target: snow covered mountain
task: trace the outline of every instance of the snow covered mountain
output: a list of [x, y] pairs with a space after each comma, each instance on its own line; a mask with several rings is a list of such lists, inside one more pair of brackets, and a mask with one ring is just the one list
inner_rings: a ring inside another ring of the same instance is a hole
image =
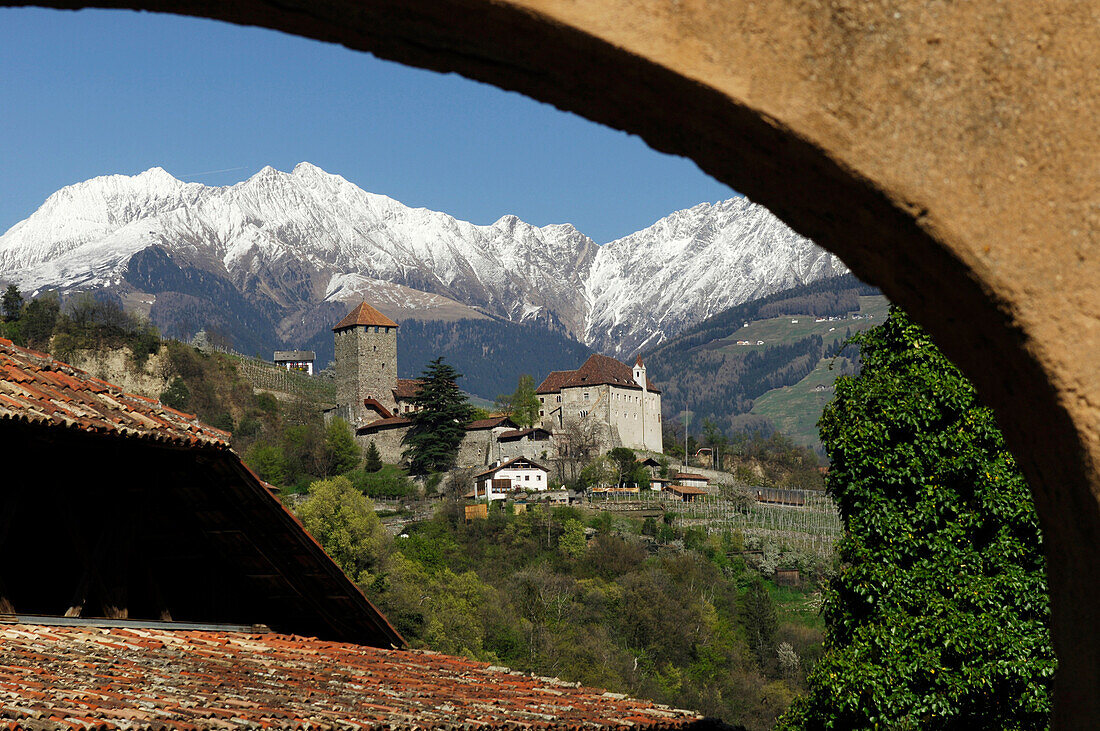
[[301, 345], [328, 337], [328, 329], [349, 305], [365, 296], [400, 318], [447, 319], [490, 317], [537, 324], [578, 339], [596, 350], [625, 357], [643, 347], [652, 347], [687, 326], [748, 299], [846, 271], [840, 261], [793, 232], [763, 208], [741, 198], [679, 211], [641, 231], [601, 247], [570, 224], [535, 227], [509, 215], [484, 227], [368, 192], [307, 162], [286, 173], [267, 167], [241, 183], [220, 188], [181, 182], [157, 167], [136, 176], [109, 175], [62, 188], [33, 214], [0, 237], [0, 280], [17, 283], [24, 291], [109, 289], [131, 306], [144, 307], [164, 332], [179, 336], [213, 323], [250, 346]]

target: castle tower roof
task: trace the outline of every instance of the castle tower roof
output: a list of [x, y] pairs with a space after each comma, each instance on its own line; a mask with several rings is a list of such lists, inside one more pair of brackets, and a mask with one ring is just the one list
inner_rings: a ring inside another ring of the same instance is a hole
[[367, 326], [399, 327], [398, 324], [367, 303], [363, 301], [337, 324], [332, 330], [337, 331], [362, 325]]
[[638, 354], [636, 358], [635, 366], [639, 367], [645, 367], [642, 358], [640, 354]]

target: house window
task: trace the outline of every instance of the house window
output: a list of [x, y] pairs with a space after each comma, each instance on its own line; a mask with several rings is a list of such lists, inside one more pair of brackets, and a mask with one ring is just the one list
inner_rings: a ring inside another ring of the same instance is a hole
[[540, 410], [539, 415], [540, 417], [544, 416], [544, 411], [542, 410]]
[[556, 399], [557, 402], [560, 403], [562, 399], [561, 395], [558, 395]]
[[530, 476], [528, 475], [524, 475], [523, 477], [524, 481], [528, 481], [530, 480]]
[[589, 394], [590, 393], [586, 392], [583, 395], [584, 402], [589, 400]]

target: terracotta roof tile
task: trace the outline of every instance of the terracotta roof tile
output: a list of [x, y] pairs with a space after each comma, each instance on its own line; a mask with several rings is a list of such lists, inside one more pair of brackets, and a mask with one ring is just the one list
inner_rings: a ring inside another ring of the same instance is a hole
[[95, 378], [83, 371], [38, 352], [13, 345], [10, 340], [0, 339], [0, 418], [55, 425], [87, 431], [179, 444], [201, 443], [228, 448], [230, 434], [202, 424], [194, 416], [166, 407], [147, 397], [126, 393], [117, 387]]
[[369, 433], [379, 429], [400, 427], [411, 424], [412, 420], [403, 416], [393, 416], [376, 420], [357, 428], [357, 433]]
[[[607, 384], [630, 389], [640, 389], [633, 376], [633, 371], [631, 367], [613, 358], [598, 354], [592, 354], [579, 369], [572, 371], [552, 371], [537, 389], [535, 393], [544, 394], [560, 392], [564, 388], [590, 386]], [[647, 376], [646, 381], [646, 389], [655, 393], [661, 393]]]
[[418, 394], [421, 388], [423, 383], [422, 379], [409, 379], [397, 378], [397, 386], [394, 390], [395, 399], [400, 400], [407, 400]]
[[706, 495], [710, 494], [707, 491], [697, 487], [677, 485], [668, 485], [663, 488], [676, 494], [685, 495]]
[[463, 727], [681, 727], [701, 720], [698, 715], [557, 680], [526, 675], [474, 661], [422, 651], [385, 650], [289, 635], [92, 627], [52, 627], [0, 624], [0, 727], [51, 726], [137, 728], [169, 725], [175, 728], [242, 727]]
[[488, 418], [472, 421], [465, 425], [465, 430], [473, 430], [488, 429], [506, 426], [509, 426], [514, 428], [518, 426], [507, 416], [496, 416]]
[[334, 331], [357, 326], [373, 326], [400, 327], [395, 322], [364, 301], [343, 318], [333, 329]]
[[548, 375], [536, 390], [537, 394], [555, 393], [560, 391], [563, 383], [567, 381], [575, 371], [551, 371]]
[[525, 462], [533, 467], [549, 473], [549, 470], [536, 462], [525, 457], [516, 457], [496, 466], [490, 467], [474, 475], [475, 478], [495, 473], [501, 470], [511, 467], [514, 463], [521, 462]]

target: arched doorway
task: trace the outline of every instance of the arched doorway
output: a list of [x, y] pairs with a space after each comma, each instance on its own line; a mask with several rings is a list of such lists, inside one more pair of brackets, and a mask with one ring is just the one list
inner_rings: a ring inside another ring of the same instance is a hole
[[[653, 148], [691, 157], [706, 171], [772, 209], [790, 225], [836, 253], [861, 277], [876, 284], [919, 319], [972, 378], [998, 418], [1032, 485], [1047, 541], [1055, 643], [1060, 660], [1055, 719], [1059, 726], [1086, 727], [1100, 724], [1100, 600], [1100, 539], [1100, 325], [1092, 312], [1100, 302], [1094, 259], [1100, 246], [1100, 51], [1091, 5], [1064, 0], [1041, 7], [1015, 0], [997, 4], [930, 4], [913, 0], [866, 6], [842, 0], [708, 3], [701, 0], [325, 0], [234, 0], [217, 4], [187, 0], [88, 3], [174, 12], [272, 28], [345, 45], [415, 66], [458, 73], [514, 90], [643, 137]], [[35, 3], [74, 8], [83, 3]]]

